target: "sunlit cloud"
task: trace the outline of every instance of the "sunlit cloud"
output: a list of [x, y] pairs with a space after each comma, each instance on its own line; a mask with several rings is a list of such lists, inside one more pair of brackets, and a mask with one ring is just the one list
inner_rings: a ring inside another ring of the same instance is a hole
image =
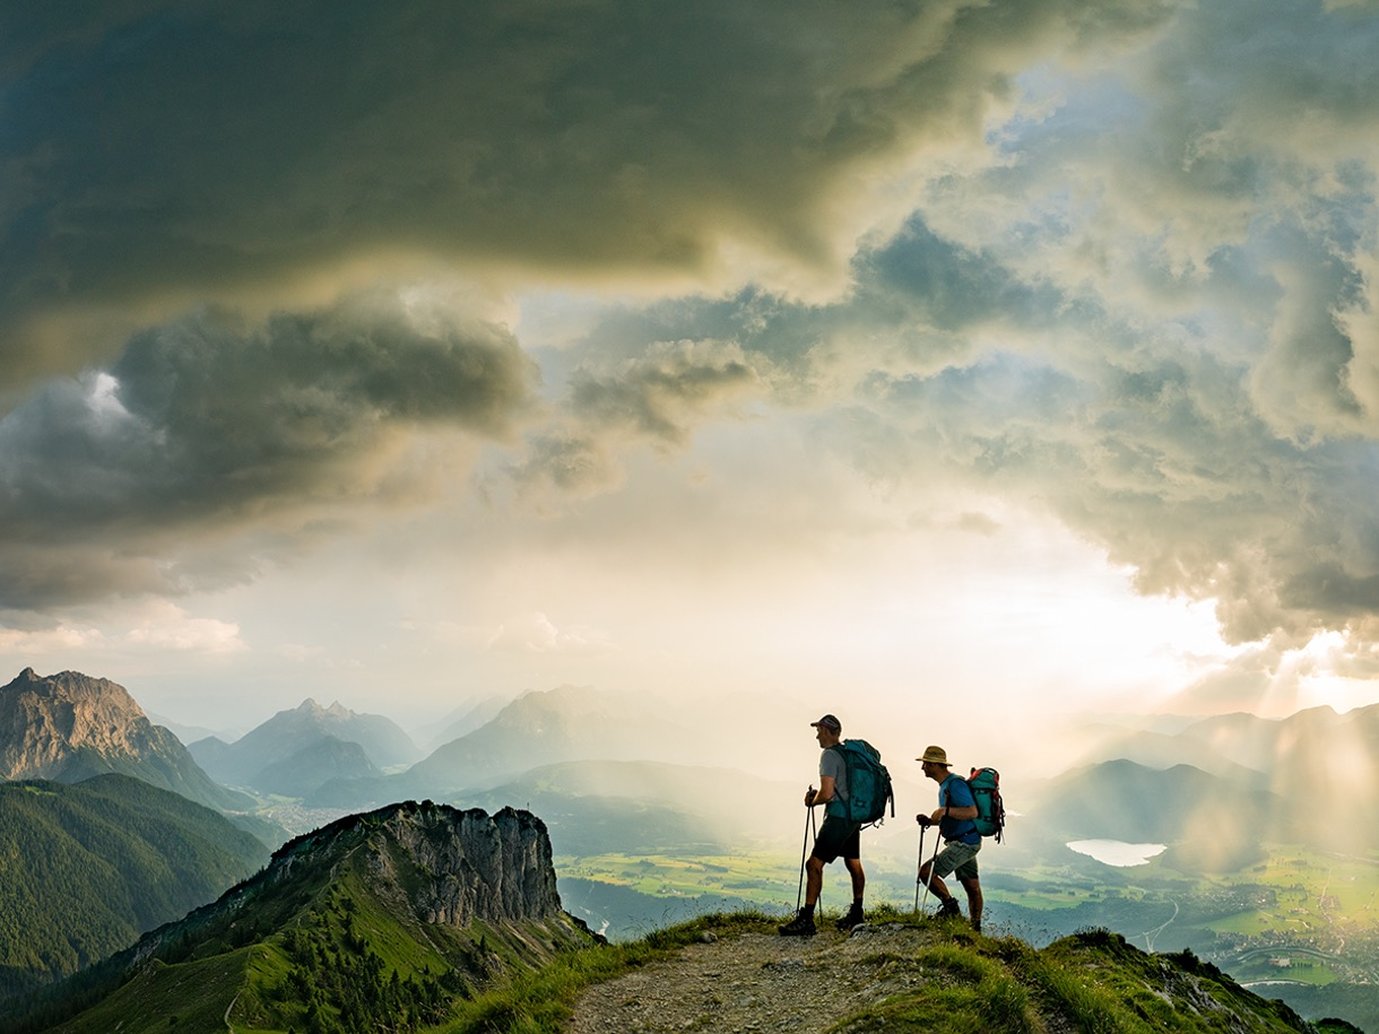
[[500, 651], [516, 650], [537, 653], [583, 654], [607, 652], [616, 648], [607, 632], [586, 626], [573, 624], [558, 628], [542, 611], [513, 617], [491, 631], [485, 649]]
[[59, 653], [79, 654], [91, 647], [108, 645], [106, 637], [99, 629], [78, 627], [63, 624], [51, 628], [30, 630], [0, 627], [0, 652], [18, 658]]
[[241, 639], [239, 627], [235, 624], [211, 618], [193, 617], [178, 607], [165, 601], [147, 605], [142, 623], [128, 631], [124, 638], [131, 646], [182, 652], [200, 652], [213, 655], [232, 653], [247, 649], [247, 644]]

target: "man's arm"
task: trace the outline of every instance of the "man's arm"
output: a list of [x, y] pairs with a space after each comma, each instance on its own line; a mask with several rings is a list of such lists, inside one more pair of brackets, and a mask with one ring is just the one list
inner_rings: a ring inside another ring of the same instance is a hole
[[978, 807], [974, 806], [950, 806], [937, 808], [930, 816], [930, 821], [935, 824], [939, 823], [942, 818], [947, 817], [956, 820], [968, 820], [977, 818], [979, 814]]
[[818, 790], [811, 788], [805, 797], [805, 804], [811, 806], [826, 803], [834, 798], [836, 791], [836, 780], [833, 776], [822, 775], [820, 779], [820, 786]]
[[[980, 813], [965, 783], [956, 778], [952, 784], [947, 780], [941, 785], [939, 797], [942, 804], [929, 817], [929, 823], [937, 824], [945, 817], [959, 821], [976, 819]], [[954, 792], [960, 797], [965, 797], [970, 803], [961, 805], [949, 803]]]

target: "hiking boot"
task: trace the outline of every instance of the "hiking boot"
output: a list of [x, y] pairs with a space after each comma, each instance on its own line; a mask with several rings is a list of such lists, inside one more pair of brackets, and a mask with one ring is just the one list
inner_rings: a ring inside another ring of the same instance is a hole
[[961, 917], [961, 912], [955, 897], [950, 897], [942, 901], [941, 905], [936, 915], [937, 918], [942, 918]]
[[836, 921], [836, 928], [841, 931], [848, 931], [861, 924], [865, 921], [862, 909], [853, 904], [848, 913]]
[[813, 936], [816, 932], [816, 928], [812, 914], [801, 909], [792, 920], [778, 927], [779, 934], [783, 936]]
[[971, 922], [971, 926], [974, 932], [980, 934], [982, 929], [980, 920], [974, 920]]

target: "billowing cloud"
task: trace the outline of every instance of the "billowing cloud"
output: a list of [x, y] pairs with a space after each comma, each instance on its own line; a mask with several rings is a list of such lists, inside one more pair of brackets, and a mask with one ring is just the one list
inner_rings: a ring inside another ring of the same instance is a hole
[[130, 630], [125, 639], [133, 646], [164, 651], [195, 652], [211, 655], [233, 653], [247, 648], [240, 636], [240, 629], [236, 624], [216, 619], [188, 615], [183, 609], [165, 601], [153, 601], [145, 607], [138, 625]]
[[101, 629], [77, 622], [61, 621], [34, 628], [0, 628], [0, 652], [17, 656], [55, 656], [98, 653], [146, 654], [171, 652], [222, 655], [240, 652], [246, 648], [236, 624], [213, 618], [194, 616], [168, 601], [153, 599], [135, 606], [116, 627]]
[[137, 334], [108, 369], [50, 383], [0, 420], [0, 523], [6, 530], [0, 603], [21, 608], [121, 592], [173, 591], [243, 575], [255, 550], [224, 562], [204, 555], [200, 571], [177, 558], [199, 539], [239, 535], [268, 527], [283, 534], [345, 502], [383, 501], [406, 491], [407, 474], [391, 465], [404, 432], [423, 426], [453, 428], [483, 439], [510, 437], [530, 402], [536, 370], [508, 333], [490, 324], [409, 312], [395, 299], [368, 295], [318, 312], [276, 315], [260, 325], [214, 309]]
[[[1140, 590], [1214, 600], [1226, 636], [1284, 652], [1331, 628], [1359, 658], [1379, 625], [1379, 103], [1379, 10], [1371, 3], [1036, 3], [657, 5], [609, 2], [436, 5], [113, 5], [87, 23], [47, 8], [10, 16], [1, 95], [8, 132], [0, 142], [0, 327], [11, 385], [39, 370], [63, 370], [0, 420], [1, 601], [17, 607], [242, 579], [263, 551], [190, 553], [212, 533], [302, 534], [300, 514], [345, 521], [350, 503], [382, 496], [387, 460], [414, 426], [432, 424], [522, 443], [494, 463], [545, 505], [622, 491], [629, 523], [642, 517], [630, 456], [673, 457], [707, 425], [792, 414], [815, 454], [847, 458], [883, 495], [890, 484], [960, 495], [972, 531], [993, 530], [968, 497], [1042, 508], [1132, 570]], [[541, 424], [523, 422], [532, 375], [512, 335], [476, 320], [439, 331], [365, 305], [306, 304], [360, 278], [396, 281], [438, 264], [527, 290], [596, 287], [629, 299], [573, 344], [562, 334]], [[146, 324], [115, 357], [103, 328]], [[225, 304], [182, 319], [151, 318], [205, 299]], [[703, 492], [742, 490], [722, 467]], [[173, 565], [153, 544], [182, 535]], [[1260, 685], [1262, 666], [1228, 693]]]
[[685, 445], [693, 428], [709, 420], [741, 415], [742, 407], [769, 394], [770, 360], [759, 353], [749, 358], [735, 341], [705, 340], [653, 341], [634, 358], [596, 361], [593, 357], [575, 370], [562, 406], [562, 422], [532, 434], [523, 458], [508, 469], [525, 494], [548, 503], [552, 493], [584, 496], [617, 487], [624, 477], [616, 455], [630, 443], [647, 442], [668, 451]]
[[0, 333], [7, 351], [6, 379], [79, 368], [116, 345], [109, 335], [196, 300], [265, 297], [290, 306], [289, 292], [329, 290], [390, 265], [397, 271], [440, 262], [588, 278], [615, 272], [627, 279], [761, 275], [797, 284], [842, 273], [856, 237], [904, 214], [902, 183], [922, 156], [981, 150], [984, 119], [1011, 99], [1011, 79], [1027, 64], [1061, 53], [1104, 52], [1162, 20], [1167, 6], [1133, 0], [842, 6], [825, 0], [680, 5], [563, 0], [553, 3], [293, 4], [128, 3], [76, 8], [15, 8], [0, 20], [0, 118]]
[[489, 634], [486, 645], [489, 650], [515, 650], [540, 653], [570, 653], [579, 654], [603, 652], [614, 648], [609, 635], [604, 631], [586, 626], [572, 625], [557, 627], [545, 613], [539, 611], [510, 618]]
[[823, 307], [753, 305], [737, 337], [749, 354], [762, 349], [780, 368], [803, 361], [801, 401], [837, 412], [826, 439], [880, 479], [919, 482], [938, 476], [1037, 501], [1134, 570], [1141, 590], [1216, 599], [1223, 630], [1232, 639], [1300, 642], [1321, 628], [1348, 628], [1358, 648], [1379, 609], [1379, 482], [1373, 358], [1379, 228], [1373, 185], [1379, 177], [1373, 54], [1379, 35], [1374, 7], [1228, 3], [1183, 8], [1131, 51], [1029, 68], [1017, 80], [1014, 116], [992, 132], [994, 162], [930, 179], [920, 212], [894, 240], [858, 254], [852, 298]]

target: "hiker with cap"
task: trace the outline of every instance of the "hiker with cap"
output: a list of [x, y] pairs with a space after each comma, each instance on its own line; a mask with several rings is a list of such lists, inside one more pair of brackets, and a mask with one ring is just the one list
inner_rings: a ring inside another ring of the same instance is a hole
[[842, 724], [833, 714], [826, 714], [812, 724], [821, 750], [818, 790], [811, 785], [803, 798], [806, 806], [826, 805], [824, 822], [819, 830], [806, 865], [807, 882], [804, 904], [791, 921], [779, 927], [779, 933], [788, 936], [809, 936], [815, 933], [814, 911], [822, 890], [824, 866], [841, 856], [851, 877], [853, 900], [850, 911], [835, 924], [842, 930], [849, 930], [863, 922], [863, 905], [865, 874], [860, 858], [860, 823], [847, 819], [845, 806], [849, 793], [846, 763], [841, 753], [834, 749], [841, 741]]
[[939, 917], [961, 916], [958, 904], [942, 878], [954, 873], [967, 893], [971, 926], [980, 933], [983, 904], [976, 857], [981, 846], [982, 838], [974, 821], [980, 814], [967, 780], [951, 772], [945, 749], [931, 744], [917, 760], [922, 763], [924, 776], [939, 783], [938, 808], [930, 814], [918, 814], [915, 819], [924, 828], [936, 824], [945, 847], [919, 869], [918, 878], [935, 892], [940, 901]]

